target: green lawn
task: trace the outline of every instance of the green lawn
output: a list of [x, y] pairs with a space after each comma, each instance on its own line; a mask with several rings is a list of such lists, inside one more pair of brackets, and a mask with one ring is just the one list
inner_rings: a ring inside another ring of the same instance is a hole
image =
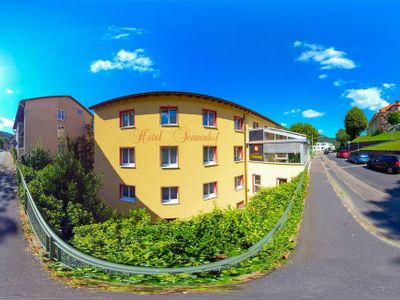
[[400, 139], [400, 131], [397, 131], [393, 132], [384, 132], [380, 134], [373, 135], [369, 134], [362, 136], [360, 136], [352, 141], [353, 143], [356, 142], [360, 142], [379, 141], [384, 141], [395, 140]]
[[400, 151], [400, 140], [396, 140], [396, 141], [386, 143], [365, 147], [360, 150], [368, 150], [387, 151]]

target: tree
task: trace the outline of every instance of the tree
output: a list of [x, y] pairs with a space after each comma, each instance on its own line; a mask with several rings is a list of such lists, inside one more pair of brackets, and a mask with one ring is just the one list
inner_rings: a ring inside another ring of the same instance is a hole
[[336, 134], [336, 140], [341, 146], [347, 144], [347, 143], [350, 139], [349, 135], [347, 134], [345, 129], [339, 129], [337, 133]]
[[292, 124], [289, 130], [295, 132], [306, 135], [309, 140], [314, 144], [318, 141], [319, 135], [319, 131], [310, 124], [306, 123], [294, 123], [296, 124]]
[[27, 166], [32, 168], [36, 171], [42, 169], [48, 165], [51, 161], [49, 152], [46, 146], [40, 143], [36, 143], [32, 148], [29, 153], [25, 155], [22, 159], [22, 163]]
[[59, 151], [52, 164], [49, 164], [44, 168], [36, 172], [35, 177], [28, 184], [32, 196], [44, 217], [51, 227], [65, 240], [69, 240], [73, 235], [75, 226], [91, 224], [91, 223], [104, 221], [112, 215], [112, 210], [105, 205], [102, 200], [97, 197], [97, 193], [101, 185], [101, 179], [92, 171], [86, 172], [79, 160], [74, 157], [74, 153], [70, 151]]
[[5, 144], [5, 138], [1, 136], [0, 137], [0, 149], [3, 149]]
[[84, 169], [88, 172], [93, 169], [94, 159], [94, 137], [93, 126], [90, 124], [86, 125], [86, 130], [87, 130], [86, 134], [69, 143], [70, 150], [74, 153], [75, 158], [79, 160]]
[[357, 107], [352, 107], [346, 114], [344, 121], [346, 132], [349, 136], [351, 141], [352, 140], [356, 138], [361, 134], [359, 133], [363, 132], [367, 127], [368, 123], [364, 113]]
[[400, 112], [398, 111], [394, 112], [390, 112], [388, 115], [388, 121], [392, 126], [400, 123]]

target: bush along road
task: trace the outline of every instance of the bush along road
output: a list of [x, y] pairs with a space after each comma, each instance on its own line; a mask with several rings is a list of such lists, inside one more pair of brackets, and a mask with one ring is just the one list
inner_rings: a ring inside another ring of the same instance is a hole
[[[70, 213], [68, 205], [77, 201], [71, 197], [71, 193], [62, 197], [55, 196], [56, 190], [63, 191], [60, 185], [66, 181], [59, 174], [74, 174], [73, 186], [80, 186], [83, 177], [87, 182], [87, 176], [75, 175], [79, 169], [75, 160], [67, 154], [59, 154], [52, 163], [36, 169], [29, 162], [22, 168], [33, 198], [40, 199], [37, 204], [43, 215], [50, 225], [80, 251], [111, 262], [136, 266], [167, 267], [195, 266], [214, 262], [246, 252], [249, 247], [256, 243], [276, 225], [293, 197], [294, 201], [285, 224], [259, 254], [227, 269], [193, 274], [164, 274], [151, 276], [118, 274], [112, 275], [88, 268], [68, 270], [57, 264], [53, 265], [59, 275], [96, 279], [127, 284], [167, 285], [172, 286], [207, 284], [224, 284], [239, 281], [241, 276], [257, 272], [266, 272], [281, 262], [283, 258], [294, 246], [293, 238], [302, 214], [305, 191], [307, 184], [307, 174], [297, 176], [292, 182], [273, 188], [263, 189], [253, 198], [245, 209], [218, 209], [184, 221], [177, 220], [172, 222], [160, 221], [154, 224], [150, 223], [150, 216], [143, 210], [132, 210], [128, 218], [115, 216], [104, 222], [90, 222], [91, 218], [78, 219], [78, 222], [72, 222], [75, 210]], [[66, 211], [49, 209], [49, 203], [59, 203], [58, 199], [69, 199]], [[56, 220], [68, 219], [68, 226], [73, 226], [69, 232], [74, 234], [65, 235], [61, 223]], [[79, 197], [86, 199], [84, 189]], [[85, 203], [79, 203], [79, 208], [85, 209]], [[298, 189], [301, 177], [305, 177]], [[88, 198], [95, 199], [93, 192]], [[83, 214], [81, 209], [79, 216], [87, 216]], [[78, 226], [80, 222], [88, 224]], [[96, 188], [90, 188], [92, 193]], [[69, 184], [66, 189], [71, 189]]]
[[[362, 228], [353, 218], [343, 205], [341, 200], [335, 193], [319, 160], [315, 159], [311, 167], [310, 182], [303, 221], [296, 251], [289, 259], [288, 264], [264, 277], [247, 283], [238, 285], [233, 289], [224, 293], [213, 294], [214, 289], [199, 294], [148, 295], [148, 299], [176, 300], [201, 299], [306, 299], [397, 299], [400, 288], [400, 256], [399, 249], [383, 242]], [[142, 299], [143, 296], [128, 295], [119, 293], [103, 292], [90, 293], [86, 291], [66, 288], [61, 290], [59, 285], [42, 275], [38, 266], [29, 255], [14, 244], [2, 243], [2, 251], [7, 251], [16, 257], [12, 264], [0, 260], [2, 278], [1, 283], [0, 296], [7, 297], [18, 294], [20, 298], [24, 297], [41, 299], [46, 298], [68, 299], [78, 297], [82, 299]], [[25, 245], [21, 233], [16, 235], [19, 244]], [[7, 278], [14, 283], [12, 287], [6, 285]], [[147, 292], [153, 292], [155, 288], [149, 288]], [[17, 212], [12, 212], [15, 219]]]

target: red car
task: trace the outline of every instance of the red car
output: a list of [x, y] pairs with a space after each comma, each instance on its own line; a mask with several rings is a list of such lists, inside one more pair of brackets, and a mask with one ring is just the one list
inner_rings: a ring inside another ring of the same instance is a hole
[[341, 158], [348, 158], [350, 155], [350, 151], [346, 150], [341, 150], [337, 152], [336, 157]]

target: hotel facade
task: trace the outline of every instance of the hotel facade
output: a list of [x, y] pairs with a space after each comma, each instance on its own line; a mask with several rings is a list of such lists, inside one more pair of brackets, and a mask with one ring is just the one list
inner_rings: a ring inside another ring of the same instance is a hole
[[[275, 132], [264, 132], [264, 128], [279, 128], [280, 125], [264, 116], [249, 109], [229, 101], [211, 96], [185, 92], [150, 92], [121, 97], [102, 102], [91, 107], [94, 111], [95, 161], [95, 172], [103, 177], [103, 185], [99, 195], [107, 204], [125, 214], [129, 209], [144, 207], [155, 217], [167, 219], [184, 218], [203, 212], [211, 211], [215, 207], [244, 207], [250, 196], [263, 186], [271, 186], [289, 180], [303, 169], [305, 158], [296, 152], [296, 163], [288, 164], [290, 159], [287, 153], [276, 156], [267, 153], [266, 141], [270, 136], [274, 139], [285, 132], [279, 129]], [[268, 172], [279, 166], [279, 178]], [[248, 134], [254, 130], [252, 141], [250, 141]], [[279, 139], [293, 139], [288, 136]]]

